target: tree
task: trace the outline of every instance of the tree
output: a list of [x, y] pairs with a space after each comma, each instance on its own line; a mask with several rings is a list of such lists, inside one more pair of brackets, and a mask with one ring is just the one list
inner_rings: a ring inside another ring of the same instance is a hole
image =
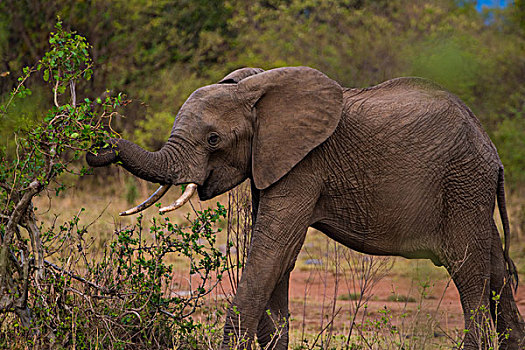
[[[51, 34], [49, 41], [51, 48], [35, 67], [25, 67], [16, 87], [11, 93], [10, 98], [0, 111], [1, 123], [7, 122], [9, 108], [32, 93], [25, 85], [31, 75], [37, 72], [43, 72], [43, 78], [52, 86], [54, 105], [46, 114], [42, 123], [17, 130], [14, 135], [14, 152], [8, 149], [9, 145], [1, 145], [0, 186], [1, 190], [0, 227], [1, 238], [0, 259], [0, 313], [15, 312], [24, 326], [29, 327], [31, 320], [31, 311], [27, 305], [30, 281], [42, 279], [44, 268], [44, 250], [42, 244], [42, 235], [37, 223], [32, 202], [33, 198], [46, 188], [54, 186], [57, 193], [64, 189], [58, 178], [63, 172], [73, 172], [72, 162], [78, 159], [92, 143], [100, 143], [110, 135], [103, 127], [103, 121], [111, 116], [113, 109], [122, 103], [122, 96], [98, 101], [97, 108], [100, 114], [95, 112], [95, 104], [88, 99], [81, 100], [77, 97], [76, 82], [82, 79], [89, 80], [92, 73], [91, 67], [92, 63], [88, 53], [89, 45], [84, 37], [64, 30], [60, 21], [56, 25], [56, 32]], [[21, 233], [20, 228], [25, 229], [29, 236], [29, 240]]]

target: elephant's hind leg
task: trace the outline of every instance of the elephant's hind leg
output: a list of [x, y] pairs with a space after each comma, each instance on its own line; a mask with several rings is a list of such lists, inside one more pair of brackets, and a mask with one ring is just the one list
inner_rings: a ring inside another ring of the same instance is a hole
[[465, 328], [464, 349], [489, 349], [489, 341], [486, 331], [486, 326], [491, 324], [491, 317], [489, 309], [490, 283], [490, 266], [491, 228], [481, 229], [479, 223], [467, 225], [463, 222], [450, 222], [449, 230], [446, 234], [448, 243], [444, 250], [445, 258], [441, 259], [449, 272], [459, 292], [465, 320]]
[[493, 232], [494, 236], [492, 242], [490, 287], [491, 291], [490, 302], [492, 316], [500, 341], [501, 339], [503, 349], [522, 349], [525, 344], [525, 324], [519, 312], [513, 297], [512, 288], [509, 274], [506, 267], [503, 255], [503, 251], [497, 228], [493, 224]]

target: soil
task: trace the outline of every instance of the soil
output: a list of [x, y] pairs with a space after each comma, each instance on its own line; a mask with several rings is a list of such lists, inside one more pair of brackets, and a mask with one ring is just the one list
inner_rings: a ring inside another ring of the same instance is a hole
[[[440, 280], [425, 287], [414, 279], [393, 274], [387, 274], [375, 284], [373, 288], [367, 293], [369, 297], [366, 303], [366, 314], [363, 319], [363, 311], [358, 314], [357, 323], [368, 318], [377, 319], [387, 311], [391, 324], [398, 326], [409, 323], [413, 324], [419, 322], [431, 326], [436, 336], [460, 332], [464, 327], [463, 315], [458, 292], [453, 282], [449, 280]], [[292, 328], [301, 328], [305, 324], [307, 330], [318, 331], [333, 319], [334, 328], [338, 333], [348, 328], [352, 321], [354, 306], [357, 300], [349, 300], [349, 290], [344, 282], [345, 278], [337, 277], [333, 274], [326, 273], [321, 277], [312, 275], [312, 271], [297, 269], [291, 273], [290, 294], [290, 310], [292, 318], [291, 324]], [[525, 316], [525, 286], [519, 286], [516, 296], [516, 301], [521, 314]], [[336, 294], [336, 306], [333, 307], [334, 294]], [[355, 294], [350, 297], [358, 298]], [[331, 317], [335, 313], [337, 317]]]
[[[369, 331], [382, 320], [381, 331], [397, 330], [399, 336], [409, 338], [418, 335], [430, 336], [436, 349], [450, 348], [453, 342], [463, 338], [464, 320], [458, 292], [453, 282], [442, 272], [442, 278], [438, 278], [430, 272], [425, 272], [427, 283], [425, 279], [410, 277], [401, 271], [411, 268], [412, 264], [394, 259], [394, 266], [391, 271], [386, 271], [383, 277], [375, 281], [373, 287], [364, 294], [365, 298], [355, 319], [355, 325], [365, 324], [364, 331]], [[323, 330], [339, 335], [347, 335], [355, 313], [356, 298], [355, 289], [351, 288], [353, 279], [350, 273], [335, 274], [326, 270], [322, 266], [306, 267], [302, 265], [292, 271], [289, 292], [291, 320], [291, 339], [313, 339]], [[187, 275], [175, 273], [170, 289], [180, 296], [185, 296], [183, 290], [187, 290]], [[221, 284], [212, 300], [231, 300], [231, 288], [227, 278]], [[525, 316], [525, 286], [519, 286], [515, 299], [521, 314]]]

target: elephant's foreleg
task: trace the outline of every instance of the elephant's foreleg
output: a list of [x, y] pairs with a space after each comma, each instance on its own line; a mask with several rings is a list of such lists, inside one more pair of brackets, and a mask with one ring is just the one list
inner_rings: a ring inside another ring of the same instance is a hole
[[262, 316], [257, 329], [257, 337], [262, 349], [273, 349], [278, 350], [287, 348], [289, 337], [289, 320], [288, 297], [290, 272], [288, 272], [278, 284], [274, 290]]
[[240, 282], [238, 286], [236, 295], [226, 317], [223, 343], [221, 349], [240, 348], [250, 348], [252, 340], [255, 334], [262, 316], [278, 283], [293, 265], [304, 239], [306, 232], [306, 225], [300, 235], [289, 239], [279, 244], [279, 246], [274, 246], [275, 242], [266, 237], [261, 237], [261, 232], [255, 232], [247, 263]]
[[[261, 318], [257, 330], [257, 338], [260, 344], [263, 349], [287, 349], [289, 337], [289, 318], [288, 299], [290, 272], [288, 272], [276, 286]], [[252, 223], [256, 222], [260, 191], [256, 189], [252, 181]]]
[[[308, 183], [301, 186], [302, 191], [291, 191], [285, 187], [287, 182], [283, 181], [261, 194], [256, 222], [246, 265], [233, 302], [227, 314], [222, 349], [228, 349], [233, 346], [239, 348], [250, 347], [260, 322], [269, 302], [272, 304], [270, 310], [288, 309], [280, 305], [283, 300], [281, 296], [287, 291], [288, 275], [294, 265], [301, 247], [304, 241], [318, 195], [313, 184]], [[284, 349], [287, 345], [287, 339], [285, 336], [280, 343]], [[272, 299], [272, 294], [277, 290], [276, 298]]]

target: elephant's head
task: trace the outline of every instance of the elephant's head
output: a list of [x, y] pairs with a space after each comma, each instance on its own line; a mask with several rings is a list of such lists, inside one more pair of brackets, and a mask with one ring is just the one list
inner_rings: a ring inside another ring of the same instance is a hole
[[[337, 83], [318, 71], [307, 67], [291, 67], [264, 71], [260, 69], [245, 68], [232, 72], [218, 83], [200, 88], [189, 97], [176, 116], [170, 136], [166, 144], [158, 152], [149, 152], [129, 141], [121, 139], [112, 139], [107, 143], [112, 146], [99, 150], [96, 154], [88, 153], [86, 157], [88, 164], [95, 167], [117, 162], [133, 174], [143, 179], [163, 185], [151, 198], [138, 207], [122, 214], [134, 213], [154, 203], [171, 185], [191, 184], [190, 189], [197, 188], [200, 199], [205, 200], [230, 190], [250, 176], [258, 189], [264, 189], [276, 182], [288, 172], [312, 150], [326, 140], [335, 130], [342, 112], [342, 89]], [[182, 196], [190, 197], [191, 192]]]

